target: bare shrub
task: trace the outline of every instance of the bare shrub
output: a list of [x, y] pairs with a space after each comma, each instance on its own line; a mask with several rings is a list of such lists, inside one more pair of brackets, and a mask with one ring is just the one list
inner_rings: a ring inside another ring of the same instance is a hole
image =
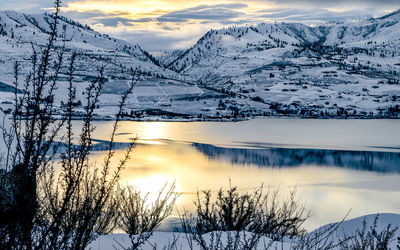
[[[190, 249], [217, 250], [236, 250], [259, 249], [255, 247], [262, 243], [260, 243], [263, 236], [262, 234], [253, 233], [245, 231], [215, 231], [204, 234], [200, 234], [190, 229], [184, 229], [185, 232], [187, 243]], [[268, 242], [264, 242], [264, 249], [268, 249], [272, 246], [273, 242], [269, 239]]]
[[[212, 201], [211, 191], [202, 191], [203, 197], [198, 191], [197, 195], [197, 199], [194, 203], [196, 207], [194, 214], [185, 213], [181, 216], [181, 220], [183, 229], [191, 243], [195, 242], [203, 249], [226, 249], [250, 249], [257, 245], [261, 238], [265, 236], [278, 241], [284, 237], [291, 237], [301, 235], [306, 231], [302, 227], [302, 225], [309, 215], [305, 210], [304, 205], [300, 204], [295, 198], [296, 190], [291, 190], [289, 197], [285, 200], [279, 203], [278, 196], [278, 191], [263, 193], [263, 185], [253, 192], [241, 194], [236, 187], [231, 187], [225, 191], [221, 189], [218, 193], [215, 202]], [[208, 233], [207, 237], [203, 236]]]
[[175, 204], [175, 202], [178, 196], [175, 190], [175, 185], [173, 184], [170, 186], [165, 185], [159, 192], [154, 201], [150, 201], [149, 194], [144, 195], [139, 191], [130, 186], [120, 189], [118, 193], [119, 212], [118, 219], [118, 226], [127, 233], [128, 233], [131, 240], [131, 247], [128, 249], [137, 249], [149, 239], [162, 221], [170, 215]]
[[257, 233], [261, 233], [274, 240], [279, 240], [285, 237], [303, 236], [307, 231], [302, 227], [304, 223], [310, 216], [310, 212], [306, 210], [306, 208], [304, 204], [297, 200], [296, 195], [297, 191], [295, 187], [294, 189], [289, 190], [289, 194], [284, 200], [280, 200], [279, 195], [279, 190], [274, 191], [268, 190], [268, 191], [263, 198], [263, 204], [258, 215], [258, 219], [254, 222], [255, 226], [250, 227], [250, 231]]
[[349, 240], [349, 238], [345, 237], [339, 240], [338, 230], [342, 224], [344, 219], [342, 221], [328, 225], [317, 230], [311, 233], [303, 235], [294, 239], [294, 243], [292, 247], [295, 250], [309, 250], [313, 249], [317, 250], [324, 250], [337, 249], [340, 245]]
[[[125, 101], [132, 90], [138, 78], [135, 72], [128, 73], [132, 76], [132, 84], [122, 96], [104, 159], [101, 164], [93, 164], [89, 159], [93, 144], [92, 135], [95, 128], [94, 123], [95, 113], [105, 78], [105, 65], [99, 68], [97, 79], [90, 83], [86, 91], [87, 103], [84, 107], [83, 122], [77, 144], [74, 144], [74, 138], [72, 120], [76, 117], [72, 106], [76, 99], [74, 83], [75, 59], [80, 55], [72, 54], [66, 67], [69, 85], [67, 106], [60, 109], [54, 105], [55, 92], [61, 70], [65, 65], [65, 56], [63, 48], [56, 50], [54, 44], [57, 37], [57, 30], [61, 1], [55, 0], [55, 13], [50, 16], [52, 23], [48, 43], [38, 52], [34, 47], [31, 62], [31, 69], [24, 81], [22, 94], [16, 94], [19, 87], [19, 66], [15, 66], [15, 104], [11, 132], [16, 142], [17, 152], [9, 162], [11, 170], [1, 175], [1, 191], [5, 190], [6, 194], [0, 196], [1, 213], [0, 228], [0, 249], [83, 249], [100, 234], [112, 232], [116, 225], [117, 205], [114, 195], [116, 184], [135, 144], [135, 140], [131, 141], [124, 156], [114, 165], [113, 158], [115, 151], [115, 137], [119, 122], [124, 112]], [[59, 134], [63, 128], [67, 129], [65, 135]], [[59, 142], [54, 141], [58, 137], [62, 137]], [[57, 153], [60, 160], [54, 159]]]
[[389, 249], [389, 244], [395, 240], [395, 235], [398, 230], [398, 227], [394, 227], [390, 224], [385, 226], [381, 231], [378, 230], [379, 218], [379, 213], [375, 218], [373, 224], [368, 229], [367, 223], [365, 217], [362, 223], [362, 227], [358, 228], [355, 233], [356, 234], [349, 236], [345, 236], [350, 240], [343, 241], [340, 245], [341, 249], [346, 250], [371, 249], [369, 250], [382, 250]]

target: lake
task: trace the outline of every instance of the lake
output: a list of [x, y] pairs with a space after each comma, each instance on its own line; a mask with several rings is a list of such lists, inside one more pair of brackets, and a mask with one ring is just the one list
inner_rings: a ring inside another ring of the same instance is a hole
[[[180, 212], [193, 209], [193, 202], [197, 190], [211, 190], [216, 192], [222, 187], [229, 187], [229, 180], [243, 192], [250, 191], [263, 184], [265, 188], [280, 189], [281, 196], [286, 196], [290, 188], [297, 188], [297, 197], [312, 211], [312, 216], [305, 225], [310, 230], [327, 223], [341, 220], [350, 211], [348, 219], [372, 213], [400, 213], [400, 120], [318, 120], [273, 118], [235, 122], [121, 122], [117, 138], [118, 144], [117, 157], [122, 155], [130, 138], [139, 137], [138, 144], [122, 175], [121, 183], [135, 186], [145, 192], [155, 193], [166, 183], [176, 183], [176, 190], [182, 194], [177, 201], [177, 208]], [[97, 141], [92, 159], [100, 162], [113, 124], [108, 121], [97, 121], [94, 137]], [[178, 214], [175, 210], [174, 217]]]

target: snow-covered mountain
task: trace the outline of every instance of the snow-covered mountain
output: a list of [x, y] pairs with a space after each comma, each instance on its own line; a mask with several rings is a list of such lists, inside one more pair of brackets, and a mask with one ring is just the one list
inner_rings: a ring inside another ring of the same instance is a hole
[[236, 51], [239, 57], [253, 51], [263, 51], [274, 48], [299, 47], [318, 44], [322, 46], [355, 47], [366, 48], [384, 44], [388, 45], [400, 43], [400, 10], [380, 18], [341, 23], [331, 23], [313, 27], [298, 23], [285, 23], [261, 24], [256, 26], [236, 27], [225, 28], [220, 30], [212, 30], [207, 33], [191, 48], [176, 58], [168, 67], [176, 71], [181, 72], [189, 71], [191, 67], [196, 65], [202, 60], [218, 55], [223, 55], [230, 51]]
[[399, 116], [399, 106], [400, 88], [399, 82], [400, 62], [400, 10], [380, 18], [340, 23], [330, 23], [318, 26], [311, 26], [295, 23], [271, 23], [254, 26], [224, 28], [220, 30], [212, 30], [207, 33], [192, 47], [177, 57], [167, 67], [205, 85], [225, 93], [233, 94], [269, 104], [273, 112], [298, 116], [336, 116], [354, 114], [377, 116]]
[[[57, 48], [65, 48], [66, 53], [79, 52], [77, 80], [83, 83], [78, 89], [84, 90], [87, 83], [94, 77], [99, 66], [106, 63], [109, 78], [102, 101], [102, 114], [112, 113], [126, 84], [127, 78], [122, 72], [132, 68], [150, 76], [135, 87], [134, 95], [127, 106], [132, 119], [146, 119], [150, 116], [165, 119], [245, 119], [256, 116], [277, 115], [286, 115], [298, 117], [362, 117], [385, 117], [396, 118], [400, 116], [400, 10], [379, 18], [311, 26], [295, 23], [272, 23], [241, 27], [233, 27], [209, 31], [189, 50], [163, 53], [156, 59], [139, 46], [97, 32], [72, 20], [62, 17], [59, 24], [56, 44]], [[9, 11], [0, 11], [0, 105], [5, 110], [10, 109], [9, 100], [12, 96], [13, 63], [20, 60], [23, 72], [29, 72], [29, 62], [33, 47], [40, 48], [48, 39], [53, 18], [51, 14], [30, 15]]]
[[[78, 52], [74, 79], [76, 83], [78, 104], [80, 104], [76, 109], [76, 114], [79, 115], [86, 100], [84, 93], [87, 86], [98, 75], [98, 68], [103, 65], [107, 65], [106, 70], [107, 82], [104, 87], [98, 111], [99, 118], [106, 118], [114, 114], [120, 100], [120, 96], [127, 88], [130, 77], [125, 73], [131, 68], [141, 72], [144, 77], [135, 87], [133, 95], [128, 98], [126, 105], [127, 115], [133, 119], [146, 119], [150, 116], [169, 119], [219, 119], [223, 117], [231, 119], [233, 110], [221, 109], [221, 101], [229, 99], [235, 103], [240, 103], [243, 112], [248, 112], [255, 108], [259, 111], [267, 106], [250, 100], [241, 100], [237, 101], [233, 98], [212, 90], [205, 89], [193, 82], [186, 82], [187, 77], [179, 73], [161, 66], [168, 58], [164, 57], [161, 63], [140, 47], [95, 31], [88, 27], [62, 16], [57, 28], [57, 37], [54, 49], [64, 52], [67, 60], [73, 52]], [[14, 88], [12, 87], [14, 74], [13, 65], [17, 60], [20, 64], [20, 72], [25, 75], [30, 71], [31, 63], [32, 47], [38, 51], [47, 43], [54, 19], [51, 14], [30, 15], [11, 11], [0, 11], [0, 108], [9, 114], [13, 109], [12, 105]], [[57, 106], [61, 108], [66, 101], [66, 93], [68, 85], [65, 76], [67, 64], [61, 70], [55, 101]]]
[[159, 64], [166, 68], [177, 58], [182, 55], [185, 51], [186, 50], [172, 50], [170, 51], [161, 51], [156, 57], [157, 61], [158, 59]]
[[[74, 51], [80, 54], [80, 63], [85, 70], [90, 72], [92, 68], [105, 61], [115, 65], [115, 71], [118, 68], [133, 68], [155, 76], [157, 75], [169, 78], [179, 78], [178, 74], [160, 67], [158, 61], [138, 45], [134, 44], [99, 33], [86, 26], [65, 17], [61, 17], [57, 27], [57, 35], [56, 46], [60, 48], [65, 47], [66, 51], [70, 53]], [[10, 11], [0, 11], [0, 64], [5, 64], [11, 61], [28, 59], [32, 52], [32, 44], [38, 47], [42, 46], [46, 44], [51, 30], [51, 26], [54, 21], [52, 14], [39, 14], [31, 15]]]

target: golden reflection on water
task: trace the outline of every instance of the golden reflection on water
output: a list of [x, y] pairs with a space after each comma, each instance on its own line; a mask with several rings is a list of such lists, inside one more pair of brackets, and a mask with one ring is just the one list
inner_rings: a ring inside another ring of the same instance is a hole
[[166, 136], [164, 135], [168, 133], [166, 126], [166, 123], [154, 122], [150, 122], [145, 124], [140, 131], [138, 131], [140, 138], [144, 138], [148, 140], [163, 138]]
[[[155, 142], [160, 139], [206, 143], [217, 145], [244, 146], [244, 143], [267, 143], [271, 145], [295, 148], [312, 148], [358, 150], [395, 151], [400, 153], [400, 135], [398, 131], [400, 120], [320, 120], [273, 118], [269, 119], [256, 119], [240, 122], [136, 122], [124, 121], [120, 123], [118, 141], [127, 141], [131, 138], [138, 136], [140, 140]], [[94, 134], [94, 138], [108, 140], [109, 134], [112, 130], [112, 121], [99, 121], [95, 123], [97, 128]], [[79, 128], [80, 121], [74, 122]]]
[[[193, 210], [193, 201], [196, 197], [196, 190], [211, 190], [216, 192], [221, 188], [229, 188], [229, 180], [243, 192], [255, 189], [264, 183], [264, 187], [280, 188], [282, 196], [286, 196], [289, 188], [297, 187], [299, 200], [306, 203], [312, 214], [306, 225], [309, 230], [327, 223], [341, 220], [351, 208], [348, 219], [376, 212], [383, 213], [387, 212], [400, 213], [400, 174], [396, 173], [382, 173], [344, 168], [306, 165], [299, 167], [261, 167], [257, 165], [236, 163], [223, 157], [209, 157], [187, 142], [197, 142], [235, 147], [240, 142], [250, 142], [271, 143], [271, 145], [288, 145], [292, 147], [323, 148], [362, 150], [372, 150], [370, 146], [376, 146], [375, 150], [400, 152], [399, 143], [400, 135], [397, 131], [400, 124], [400, 120], [310, 120], [288, 119], [258, 119], [239, 123], [201, 123], [133, 122], [122, 122], [118, 131], [117, 142], [127, 142], [131, 138], [139, 136], [139, 145], [134, 149], [133, 154], [121, 176], [121, 184], [134, 186], [143, 192], [155, 194], [167, 183], [171, 184], [175, 182], [177, 192], [181, 193], [176, 205], [175, 216], [184, 209]], [[96, 122], [97, 129], [94, 138], [108, 141], [113, 122]], [[103, 161], [104, 152], [95, 152], [91, 159], [99, 163]], [[116, 152], [115, 162], [124, 155], [125, 150], [121, 149]], [[76, 128], [82, 122], [76, 121]]]
[[[181, 193], [176, 205], [177, 209], [174, 213], [182, 212], [184, 208], [189, 211], [193, 209], [193, 201], [197, 190], [211, 190], [217, 192], [221, 187], [228, 188], [229, 180], [243, 192], [255, 189], [263, 183], [265, 187], [280, 188], [282, 196], [287, 195], [289, 188], [297, 187], [299, 200], [306, 203], [313, 215], [306, 226], [310, 229], [326, 223], [340, 220], [351, 209], [350, 218], [377, 212], [395, 212], [400, 213], [400, 202], [392, 197], [400, 197], [400, 178], [398, 174], [387, 175], [364, 171], [357, 171], [348, 169], [328, 167], [308, 166], [285, 168], [275, 168], [261, 167], [254, 165], [239, 165], [223, 159], [211, 159], [187, 143], [168, 141], [161, 141], [157, 144], [140, 144], [134, 149], [133, 154], [121, 176], [121, 185], [132, 185], [144, 192], [155, 194], [167, 183], [175, 183], [177, 192]], [[162, 132], [163, 127], [158, 124], [148, 131], [156, 130], [153, 134], [157, 139], [157, 129]], [[93, 156], [93, 160], [100, 162], [103, 156], [100, 152]], [[121, 157], [125, 151], [122, 149], [117, 151], [116, 158]]]

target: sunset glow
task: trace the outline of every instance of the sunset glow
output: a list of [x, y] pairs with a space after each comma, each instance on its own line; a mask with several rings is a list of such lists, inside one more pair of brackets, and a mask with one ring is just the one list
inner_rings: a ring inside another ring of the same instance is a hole
[[[397, 8], [396, 1], [388, 0], [376, 2], [368, 0], [332, 1], [326, 1], [304, 0], [300, 1], [288, 0], [217, 0], [213, 1], [207, 0], [190, 0], [186, 1], [180, 0], [63, 0], [63, 15], [93, 27], [97, 31], [141, 45], [144, 49], [154, 52], [164, 50], [185, 49], [194, 45], [200, 37], [209, 30], [232, 26], [242, 26], [279, 21], [292, 22], [301, 22], [309, 24], [331, 21], [341, 21], [381, 15]], [[18, 4], [11, 0], [3, 0], [2, 4], [3, 8], [19, 10], [29, 9], [38, 12], [49, 11], [52, 6], [52, 1], [45, 0], [31, 1], [24, 1], [24, 5]]]

